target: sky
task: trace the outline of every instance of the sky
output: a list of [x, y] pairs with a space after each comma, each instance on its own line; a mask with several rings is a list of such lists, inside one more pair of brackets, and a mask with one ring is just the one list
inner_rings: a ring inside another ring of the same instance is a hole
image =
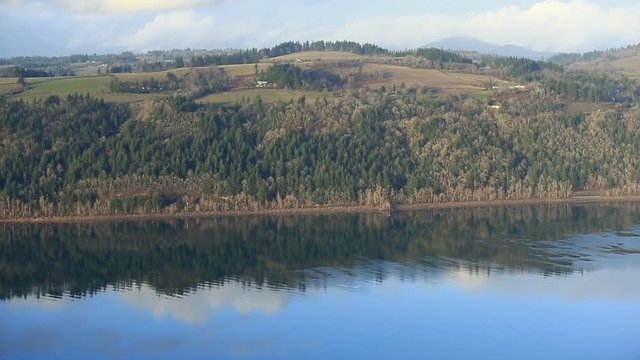
[[187, 48], [197, 49], [270, 47], [283, 41], [348, 40], [373, 43], [392, 49], [416, 48], [447, 37], [471, 37], [498, 44], [513, 44], [541, 51], [579, 52], [623, 46], [640, 43], [640, 2], [636, 0], [498, 0], [480, 1], [376, 0], [105, 0], [0, 0], [0, 57], [40, 55], [65, 55], [83, 53], [110, 53], [124, 51], [139, 52], [158, 49]]

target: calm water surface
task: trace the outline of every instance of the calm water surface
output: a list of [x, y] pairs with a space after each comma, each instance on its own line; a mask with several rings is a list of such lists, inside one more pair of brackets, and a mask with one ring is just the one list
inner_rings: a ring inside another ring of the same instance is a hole
[[0, 225], [0, 359], [149, 359], [339, 359], [640, 359], [640, 204], [556, 205], [502, 208], [435, 210], [393, 214], [275, 217], [245, 217], [198, 220], [45, 225]]

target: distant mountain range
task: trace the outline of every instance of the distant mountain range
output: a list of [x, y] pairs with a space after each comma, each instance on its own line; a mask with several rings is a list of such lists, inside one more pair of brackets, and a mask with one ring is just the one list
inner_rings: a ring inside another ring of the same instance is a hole
[[428, 44], [427, 47], [440, 48], [450, 50], [470, 51], [487, 54], [491, 54], [501, 56], [521, 57], [533, 59], [535, 60], [546, 59], [556, 54], [552, 52], [540, 52], [523, 47], [514, 45], [499, 45], [472, 38], [464, 37], [450, 37]]

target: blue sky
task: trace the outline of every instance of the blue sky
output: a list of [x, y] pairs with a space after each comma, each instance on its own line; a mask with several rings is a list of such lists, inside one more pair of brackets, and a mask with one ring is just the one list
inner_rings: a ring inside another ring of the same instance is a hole
[[229, 48], [268, 47], [287, 40], [351, 40], [374, 43], [394, 49], [414, 48], [450, 36], [468, 36], [500, 44], [515, 44], [543, 51], [586, 51], [598, 48], [619, 47], [640, 42], [640, 3], [636, 0], [554, 0], [484, 1], [344, 0], [313, 1], [305, 0], [92, 0], [0, 0], [0, 56], [119, 52], [124, 50], [139, 51], [176, 48]]

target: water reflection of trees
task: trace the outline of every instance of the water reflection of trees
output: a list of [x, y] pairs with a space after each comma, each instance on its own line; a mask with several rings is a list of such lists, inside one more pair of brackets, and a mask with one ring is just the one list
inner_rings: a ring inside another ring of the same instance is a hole
[[640, 204], [627, 203], [616, 205], [551, 205], [463, 209], [444, 209], [407, 213], [355, 215], [333, 215], [270, 217], [264, 216], [165, 221], [29, 225], [25, 224], [0, 224], [0, 298], [5, 299], [18, 296], [70, 293], [73, 297], [90, 295], [109, 286], [133, 286], [142, 282], [149, 283], [160, 292], [174, 295], [190, 291], [202, 284], [221, 283], [231, 278], [255, 286], [299, 287], [306, 275], [301, 270], [320, 267], [351, 268], [365, 260], [372, 260], [430, 267], [434, 258], [466, 263], [475, 270], [509, 269], [550, 274], [581, 270], [573, 257], [563, 255], [549, 240], [561, 239], [571, 235], [624, 229], [640, 223]]

